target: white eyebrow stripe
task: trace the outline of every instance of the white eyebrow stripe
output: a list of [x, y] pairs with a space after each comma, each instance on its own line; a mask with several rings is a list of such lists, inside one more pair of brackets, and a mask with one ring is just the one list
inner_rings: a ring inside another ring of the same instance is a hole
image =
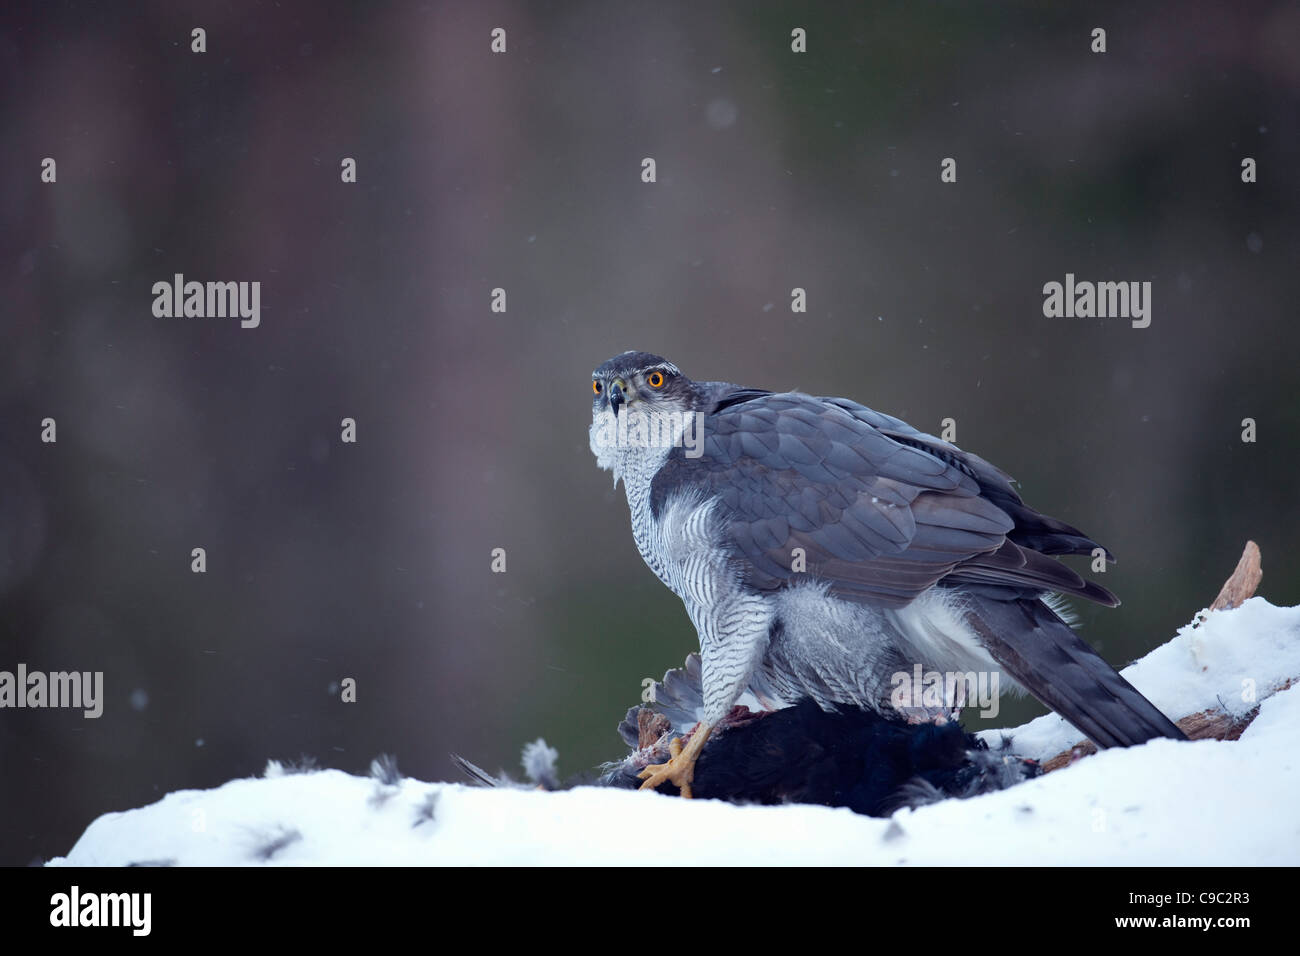
[[[611, 373], [609, 377], [616, 378], [634, 374], [646, 374], [657, 370], [670, 373], [678, 376], [682, 375], [679, 368], [670, 362], [666, 361], [658, 365], [645, 367], [644, 369], [632, 370], [626, 373]], [[601, 376], [593, 373], [593, 381], [599, 381]]]

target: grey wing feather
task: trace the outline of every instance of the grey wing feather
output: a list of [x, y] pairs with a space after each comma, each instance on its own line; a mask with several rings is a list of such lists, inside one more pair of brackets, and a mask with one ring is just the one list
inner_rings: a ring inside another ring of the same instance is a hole
[[[845, 409], [856, 418], [871, 425], [896, 440], [930, 452], [964, 470], [978, 481], [983, 496], [999, 506], [1015, 520], [1015, 527], [1009, 538], [1019, 545], [1044, 554], [1091, 554], [1099, 545], [1070, 525], [1037, 512], [1025, 505], [1014, 489], [1011, 477], [979, 456], [962, 450], [939, 438], [919, 431], [906, 423], [845, 399], [822, 399]], [[1107, 561], [1114, 561], [1114, 557], [1103, 548]]]
[[652, 485], [652, 505], [660, 508], [670, 492], [695, 485], [722, 505], [732, 544], [742, 558], [746, 585], [762, 590], [775, 590], [797, 577], [792, 568], [793, 548], [803, 548], [807, 571], [827, 581], [837, 597], [885, 606], [903, 606], [935, 584], [962, 584], [1018, 597], [1052, 590], [1114, 605], [1115, 597], [1044, 554], [1089, 551], [1096, 544], [1068, 526], [1024, 506], [1006, 475], [983, 460], [892, 418], [843, 399], [823, 399], [797, 393], [758, 393], [744, 389], [740, 397], [723, 395], [704, 423], [704, 455], [690, 459], [675, 448]]

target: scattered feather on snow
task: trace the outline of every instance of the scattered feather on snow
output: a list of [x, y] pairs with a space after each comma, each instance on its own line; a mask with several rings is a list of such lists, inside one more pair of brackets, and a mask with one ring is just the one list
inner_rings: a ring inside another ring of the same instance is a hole
[[548, 790], [556, 789], [560, 785], [556, 767], [559, 755], [557, 750], [548, 746], [544, 739], [539, 738], [524, 746], [521, 759], [525, 774], [530, 781]]
[[388, 754], [382, 754], [371, 762], [369, 770], [369, 776], [382, 786], [393, 786], [399, 783], [402, 778], [397, 766], [396, 758]]

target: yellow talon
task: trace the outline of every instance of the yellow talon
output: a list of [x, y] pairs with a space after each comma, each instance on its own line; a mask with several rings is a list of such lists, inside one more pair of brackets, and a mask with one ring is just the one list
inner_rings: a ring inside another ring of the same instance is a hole
[[711, 725], [700, 722], [688, 743], [684, 749], [679, 738], [675, 738], [669, 743], [670, 757], [668, 763], [646, 766], [638, 776], [643, 782], [640, 789], [654, 789], [666, 782], [670, 782], [677, 786], [682, 797], [690, 799], [693, 795], [691, 785], [693, 781], [695, 764], [712, 729]]

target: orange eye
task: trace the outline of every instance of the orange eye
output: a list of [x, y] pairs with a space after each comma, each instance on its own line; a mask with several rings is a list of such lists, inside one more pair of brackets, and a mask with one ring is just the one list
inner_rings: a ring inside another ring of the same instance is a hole
[[601, 390], [601, 384], [597, 381], [593, 381], [593, 394], [600, 394]]
[[648, 376], [648, 381], [651, 386], [655, 388], [659, 388], [663, 386], [664, 382], [664, 375], [658, 371], [654, 371]]

